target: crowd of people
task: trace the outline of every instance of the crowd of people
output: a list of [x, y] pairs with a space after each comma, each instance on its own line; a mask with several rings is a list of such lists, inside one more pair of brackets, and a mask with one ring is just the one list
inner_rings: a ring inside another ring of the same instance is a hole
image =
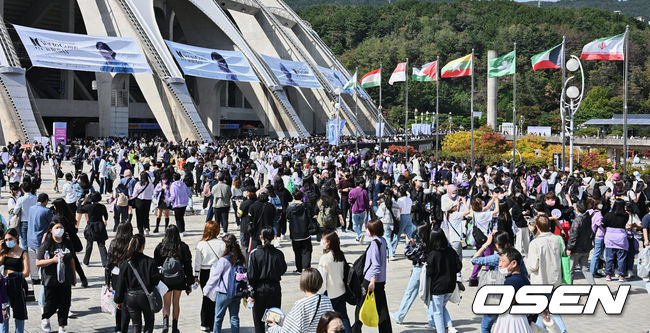
[[[220, 333], [228, 311], [231, 332], [239, 332], [240, 307], [250, 308], [256, 332], [360, 332], [365, 322], [359, 319], [367, 296], [373, 296], [379, 332], [393, 332], [393, 324], [401, 324], [418, 297], [427, 305], [427, 326], [442, 332], [457, 332], [446, 306], [448, 302], [458, 302], [465, 289], [490, 284], [523, 285], [571, 283], [579, 271], [590, 285], [600, 276], [607, 281], [635, 278], [635, 258], [641, 256], [640, 246], [649, 246], [650, 219], [647, 181], [637, 172], [626, 177], [613, 170], [559, 170], [552, 167], [475, 163], [472, 167], [466, 160], [437, 160], [427, 153], [403, 154], [378, 149], [355, 150], [354, 145], [331, 147], [322, 138], [283, 139], [255, 138], [223, 139], [210, 143], [118, 138], [75, 140], [66, 145], [9, 144], [0, 152], [1, 189], [8, 190], [8, 214], [0, 217], [2, 223], [0, 295], [3, 315], [2, 332], [8, 332], [12, 316], [16, 332], [24, 332], [28, 301], [37, 300], [42, 309], [41, 326], [44, 332], [51, 332], [50, 318], [56, 313], [60, 332], [66, 332], [73, 285], [89, 286], [83, 265], [88, 266], [96, 243], [105, 273], [105, 292], [114, 295], [115, 332], [152, 332], [157, 312], [162, 311], [162, 332], [178, 333], [181, 295], [198, 289], [203, 295], [197, 330]], [[483, 315], [481, 332], [567, 332], [561, 317], [546, 311], [539, 315]], [[386, 295], [388, 262], [402, 259], [401, 253], [412, 262], [411, 276], [405, 288], [399, 309], [389, 309]], [[282, 312], [282, 278], [290, 268], [301, 275], [299, 288], [305, 295], [289, 310]], [[194, 249], [182, 240], [186, 235], [185, 215], [206, 214], [202, 237]], [[350, 232], [359, 244], [368, 245], [361, 256], [352, 256], [341, 242], [341, 234]], [[475, 248], [470, 275], [462, 276], [463, 248]], [[288, 240], [295, 255], [295, 271], [278, 247]], [[151, 234], [164, 234], [152, 253], [145, 253], [145, 244]], [[571, 257], [570, 276], [563, 275], [562, 255]], [[320, 242], [316, 263], [312, 268], [313, 242]], [[356, 306], [354, 313], [346, 311], [346, 304]], [[85, 249], [81, 263], [76, 254]]]

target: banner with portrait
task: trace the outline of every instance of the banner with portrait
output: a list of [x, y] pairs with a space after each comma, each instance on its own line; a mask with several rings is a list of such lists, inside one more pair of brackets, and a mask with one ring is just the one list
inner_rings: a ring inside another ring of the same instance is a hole
[[265, 61], [283, 86], [290, 86], [306, 88], [323, 88], [317, 79], [306, 63], [287, 60], [271, 57], [266, 55], [262, 55]]
[[344, 89], [344, 87], [348, 81], [340, 71], [318, 66], [318, 67], [321, 72], [327, 79], [330, 84], [336, 90], [337, 88], [340, 89], [342, 94], [354, 94], [354, 89]]
[[33, 66], [69, 70], [99, 72], [128, 73], [152, 73], [148, 63], [142, 51], [134, 39], [122, 37], [92, 36], [87, 35], [52, 31], [14, 25], [15, 29], [23, 44], [28, 54]]
[[260, 82], [256, 75], [243, 53], [238, 51], [219, 50], [200, 47], [183, 44], [170, 41], [165, 41], [171, 52], [184, 73], [186, 75], [219, 80], [254, 82]]
[[340, 139], [343, 128], [347, 120], [339, 119], [337, 122], [337, 119], [331, 119], [327, 121], [326, 136], [330, 145], [340, 145]]

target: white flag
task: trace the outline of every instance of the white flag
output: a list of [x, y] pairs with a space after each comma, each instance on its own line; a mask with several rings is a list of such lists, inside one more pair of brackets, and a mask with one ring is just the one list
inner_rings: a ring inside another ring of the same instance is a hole
[[406, 80], [406, 64], [407, 63], [403, 62], [398, 64], [396, 68], [393, 72], [389, 80], [389, 85], [393, 85], [394, 82], [405, 82]]

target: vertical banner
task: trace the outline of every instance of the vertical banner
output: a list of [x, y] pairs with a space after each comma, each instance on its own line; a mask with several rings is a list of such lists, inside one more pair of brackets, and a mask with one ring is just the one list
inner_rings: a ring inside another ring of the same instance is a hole
[[341, 133], [346, 121], [342, 119], [338, 120], [334, 119], [331, 119], [327, 121], [326, 134], [328, 141], [329, 145], [339, 145], [340, 141]]
[[379, 137], [383, 137], [383, 135], [385, 127], [385, 123], [381, 122], [375, 124], [376, 136]]
[[65, 144], [67, 144], [67, 122], [55, 122], [53, 123], [53, 127], [54, 139], [55, 145], [62, 141]]

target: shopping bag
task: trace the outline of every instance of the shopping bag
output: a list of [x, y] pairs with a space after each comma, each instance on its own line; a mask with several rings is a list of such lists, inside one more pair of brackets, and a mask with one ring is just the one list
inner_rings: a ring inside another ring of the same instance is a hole
[[103, 285], [101, 292], [101, 311], [104, 313], [108, 313], [114, 316], [115, 316], [116, 312], [116, 305], [114, 301], [114, 292], [110, 287], [104, 286]]
[[427, 274], [427, 265], [428, 264], [424, 263], [420, 275], [420, 279], [418, 291], [418, 296], [424, 303], [427, 307], [429, 305], [431, 297], [430, 288], [431, 281], [429, 276]]
[[462, 297], [457, 283], [454, 290], [451, 295], [449, 301], [449, 302], [457, 304], [460, 304]]
[[365, 326], [372, 327], [378, 327], [379, 318], [378, 313], [376, 306], [376, 302], [374, 292], [368, 292], [360, 310], [359, 315], [359, 319]]
[[[571, 275], [571, 267], [570, 258], [566, 253], [566, 248], [562, 253], [561, 257], [562, 279], [563, 283], [568, 285], [572, 284]], [[558, 236], [558, 240], [562, 249], [563, 246], [563, 240], [561, 236]]]

